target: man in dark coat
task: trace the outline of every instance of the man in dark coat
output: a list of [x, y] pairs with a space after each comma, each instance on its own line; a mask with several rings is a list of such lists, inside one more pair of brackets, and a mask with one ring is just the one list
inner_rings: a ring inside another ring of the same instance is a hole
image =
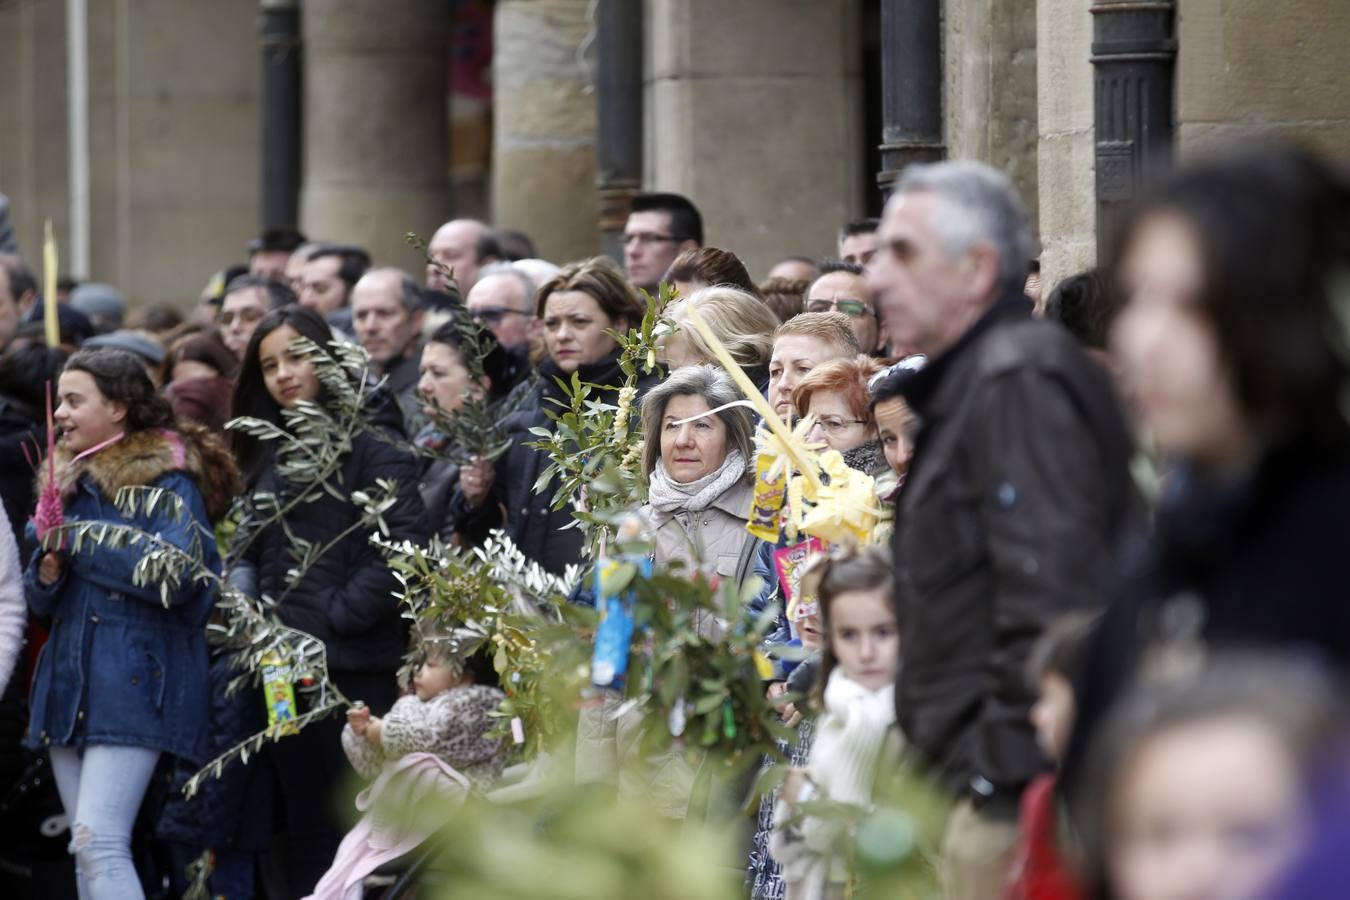
[[1098, 604], [1119, 529], [1133, 508], [1128, 466], [1132, 444], [1108, 377], [1060, 326], [1031, 318], [1031, 305], [1022, 290], [1032, 239], [1008, 179], [981, 163], [953, 162], [908, 168], [887, 206], [869, 282], [877, 293], [891, 340], [928, 356], [930, 363], [905, 384], [903, 395], [922, 423], [908, 480], [898, 500], [895, 537], [898, 618], [904, 651], [896, 692], [898, 723], [957, 802], [942, 849], [947, 897], [976, 898], [999, 896], [1015, 835], [1019, 793], [1044, 766], [1027, 714], [1035, 699], [1023, 676], [1029, 649], [1046, 627], [1067, 611]]

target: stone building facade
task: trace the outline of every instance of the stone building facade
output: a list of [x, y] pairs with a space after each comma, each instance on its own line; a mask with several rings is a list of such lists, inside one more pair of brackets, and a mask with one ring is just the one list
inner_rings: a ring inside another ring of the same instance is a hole
[[[302, 230], [366, 244], [379, 262], [417, 270], [404, 232], [426, 233], [451, 215], [479, 215], [535, 235], [541, 254], [560, 262], [599, 251], [613, 199], [598, 196], [596, 160], [603, 106], [602, 6], [617, 2], [641, 11], [640, 40], [619, 49], [640, 53], [640, 117], [630, 124], [641, 150], [636, 186], [687, 193], [705, 212], [708, 243], [738, 251], [757, 277], [784, 254], [828, 255], [839, 223], [878, 210], [879, 85], [891, 63], [876, 34], [882, 11], [904, 18], [925, 2], [940, 11], [941, 146], [948, 156], [984, 159], [1010, 173], [1039, 229], [1046, 283], [1093, 263], [1097, 249], [1093, 24], [1109, 0], [498, 0], [491, 11], [490, 131], [481, 162], [451, 184], [446, 60], [457, 9], [483, 0], [258, 0], [197, 4], [168, 0], [4, 0], [0, 9], [0, 190], [9, 195], [23, 251], [37, 260], [43, 221], [53, 221], [67, 272], [119, 284], [133, 301], [189, 304], [212, 271], [243, 258], [245, 242], [261, 228], [259, 14], [265, 6], [299, 6], [302, 71], [301, 178], [294, 187]], [[1350, 54], [1350, 5], [1340, 0], [1285, 0], [1276, 16], [1264, 0], [1175, 0], [1174, 147], [1183, 159], [1215, 142], [1259, 131], [1294, 135], [1338, 156], [1350, 155]]]

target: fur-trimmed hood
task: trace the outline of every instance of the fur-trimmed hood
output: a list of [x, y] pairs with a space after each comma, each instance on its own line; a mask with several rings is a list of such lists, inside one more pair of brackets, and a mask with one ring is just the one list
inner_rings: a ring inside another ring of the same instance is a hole
[[[202, 426], [180, 421], [173, 429], [158, 428], [129, 433], [120, 440], [73, 464], [72, 455], [64, 446], [58, 445], [55, 451], [55, 471], [65, 496], [69, 497], [81, 475], [87, 476], [105, 497], [112, 499], [122, 487], [147, 485], [169, 472], [181, 471], [193, 478], [202, 494], [210, 521], [216, 522], [226, 514], [241, 485], [234, 459], [218, 437]], [[48, 468], [45, 464], [40, 468], [39, 491], [44, 487], [48, 476]]]

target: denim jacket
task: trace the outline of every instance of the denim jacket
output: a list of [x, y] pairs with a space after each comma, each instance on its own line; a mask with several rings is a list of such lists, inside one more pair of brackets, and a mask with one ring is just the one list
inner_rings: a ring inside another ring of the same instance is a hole
[[[67, 535], [59, 581], [44, 588], [36, 578], [41, 551], [35, 553], [25, 575], [25, 593], [32, 612], [51, 617], [51, 635], [39, 658], [31, 695], [31, 712], [26, 746], [106, 744], [148, 747], [197, 762], [204, 762], [210, 701], [205, 627], [217, 592], [214, 584], [184, 577], [175, 590], [168, 591], [166, 607], [158, 584], [134, 585], [131, 573], [147, 547], [143, 543], [122, 549], [84, 539], [77, 552]], [[156, 431], [133, 434], [86, 461], [65, 501], [65, 521], [99, 521], [134, 526], [186, 551], [195, 544], [207, 569], [219, 574], [220, 562], [203, 496], [193, 478], [176, 466], [201, 459], [195, 452], [184, 459], [180, 434]], [[177, 520], [166, 506], [128, 519], [112, 502], [118, 486], [146, 484], [172, 491], [181, 499], [185, 514]]]

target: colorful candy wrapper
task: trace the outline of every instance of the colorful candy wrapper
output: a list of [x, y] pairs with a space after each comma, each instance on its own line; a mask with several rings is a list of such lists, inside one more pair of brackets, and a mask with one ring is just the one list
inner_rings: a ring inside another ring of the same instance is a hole
[[777, 542], [781, 512], [786, 497], [788, 477], [787, 466], [780, 463], [780, 457], [767, 453], [760, 453], [756, 458], [756, 479], [747, 529], [753, 536], [770, 543]]
[[826, 546], [819, 538], [809, 538], [799, 543], [775, 550], [773, 554], [775, 569], [779, 578], [780, 595], [783, 599], [784, 611], [790, 620], [795, 620], [810, 613], [799, 613], [803, 604], [808, 604], [814, 609], [815, 597], [803, 597], [800, 590], [801, 575], [812, 556], [825, 552]]
[[293, 724], [296, 717], [296, 705], [293, 684], [293, 674], [291, 664], [273, 651], [262, 658], [262, 676], [264, 696], [267, 709], [269, 730], [279, 726], [279, 735], [289, 735], [298, 733], [298, 728]]

